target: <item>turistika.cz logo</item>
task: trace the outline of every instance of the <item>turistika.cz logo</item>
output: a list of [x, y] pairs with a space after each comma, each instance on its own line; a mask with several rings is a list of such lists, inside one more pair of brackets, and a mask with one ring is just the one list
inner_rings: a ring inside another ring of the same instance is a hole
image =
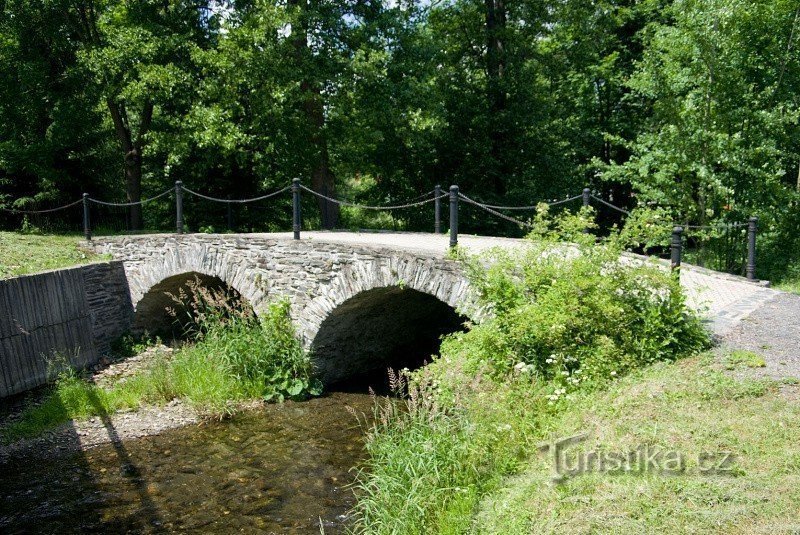
[[[681, 452], [650, 444], [643, 444], [634, 449], [626, 451], [617, 451], [602, 449], [567, 451], [570, 446], [583, 442], [588, 438], [588, 434], [583, 433], [557, 439], [539, 445], [539, 450], [547, 453], [550, 459], [554, 483], [560, 483], [569, 478], [589, 473], [626, 474], [637, 474], [656, 473], [669, 476], [685, 474], [687, 470], [687, 456]], [[700, 475], [730, 475], [736, 471], [736, 460], [731, 451], [702, 452], [694, 456], [692, 465]]]

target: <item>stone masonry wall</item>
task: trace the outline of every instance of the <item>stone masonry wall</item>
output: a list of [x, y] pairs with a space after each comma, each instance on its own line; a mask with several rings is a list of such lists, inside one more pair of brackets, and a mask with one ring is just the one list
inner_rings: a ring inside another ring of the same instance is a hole
[[51, 371], [50, 362], [56, 357], [67, 358], [73, 366], [82, 367], [95, 363], [100, 356], [109, 350], [111, 342], [127, 330], [134, 315], [122, 262], [108, 262], [0, 280], [0, 398], [36, 387], [46, 382]]
[[440, 254], [400, 250], [384, 247], [293, 239], [274, 235], [152, 235], [98, 239], [92, 243], [95, 250], [123, 261], [134, 307], [151, 288], [168, 277], [194, 272], [219, 278], [240, 293], [258, 313], [272, 300], [286, 295], [291, 301], [293, 318], [306, 345], [311, 347], [321, 324], [335, 308], [359, 293], [377, 288], [396, 286], [407, 287], [434, 296], [470, 318], [477, 315], [468, 283], [459, 265]]

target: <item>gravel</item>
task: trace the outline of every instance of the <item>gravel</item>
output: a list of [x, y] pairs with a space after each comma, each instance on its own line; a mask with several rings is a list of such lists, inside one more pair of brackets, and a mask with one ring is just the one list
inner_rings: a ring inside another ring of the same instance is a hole
[[[163, 406], [146, 406], [134, 411], [121, 411], [111, 416], [91, 418], [87, 420], [67, 422], [34, 438], [19, 440], [10, 444], [0, 444], [0, 466], [12, 456], [24, 455], [30, 452], [46, 452], [52, 456], [68, 454], [106, 444], [159, 434], [168, 430], [201, 422], [201, 418], [195, 410], [182, 401], [175, 399]], [[131, 377], [149, 366], [156, 359], [171, 353], [172, 349], [165, 346], [156, 346], [134, 357], [123, 359], [104, 359], [94, 368], [91, 379], [99, 385], [106, 387]], [[0, 427], [15, 421], [25, 407], [25, 403], [18, 403], [0, 421]], [[47, 394], [46, 388], [35, 395], [42, 396]]]
[[781, 292], [741, 321], [724, 335], [720, 339], [722, 349], [728, 352], [735, 349], [751, 351], [761, 356], [766, 364], [764, 367], [748, 368], [747, 375], [770, 378], [778, 380], [796, 378], [800, 379], [800, 296]]

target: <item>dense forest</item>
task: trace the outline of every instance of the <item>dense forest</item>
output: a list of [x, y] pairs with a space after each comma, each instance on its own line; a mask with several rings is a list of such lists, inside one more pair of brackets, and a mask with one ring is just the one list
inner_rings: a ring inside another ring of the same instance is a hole
[[[21, 209], [54, 206], [77, 199], [85, 192], [107, 201], [136, 201], [160, 193], [181, 179], [187, 187], [218, 197], [246, 198], [276, 190], [297, 176], [316, 191], [370, 203], [404, 201], [431, 190], [435, 184], [455, 184], [486, 203], [523, 204], [575, 195], [585, 186], [627, 208], [650, 206], [667, 220], [694, 225], [741, 221], [752, 215], [760, 215], [765, 251], [799, 249], [800, 125], [800, 4], [795, 0], [289, 0], [188, 1], [182, 0], [0, 0], [0, 207]], [[162, 225], [171, 215], [167, 201], [159, 207], [125, 209], [126, 229]], [[254, 228], [287, 229], [286, 206], [238, 214]], [[326, 228], [351, 225], [354, 215], [324, 201], [306, 214]], [[408, 229], [428, 229], [431, 216], [413, 209], [373, 223]], [[466, 225], [472, 231], [491, 231], [497, 223], [467, 216]], [[188, 224], [199, 228], [214, 210], [198, 208]], [[27, 223], [7, 213], [0, 220], [8, 228]]]

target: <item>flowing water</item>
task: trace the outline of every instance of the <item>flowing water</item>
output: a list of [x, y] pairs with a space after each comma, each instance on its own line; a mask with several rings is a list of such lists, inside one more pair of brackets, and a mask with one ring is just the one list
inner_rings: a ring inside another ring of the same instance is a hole
[[186, 427], [155, 436], [99, 447], [77, 454], [50, 459], [13, 460], [0, 467], [0, 533], [123, 533], [127, 532], [284, 533], [321, 533], [343, 533], [348, 523], [347, 513], [354, 503], [353, 492], [346, 486], [354, 480], [353, 468], [363, 457], [363, 430], [347, 407], [366, 414], [372, 413], [369, 395], [339, 392], [308, 401], [269, 405], [223, 422]]

